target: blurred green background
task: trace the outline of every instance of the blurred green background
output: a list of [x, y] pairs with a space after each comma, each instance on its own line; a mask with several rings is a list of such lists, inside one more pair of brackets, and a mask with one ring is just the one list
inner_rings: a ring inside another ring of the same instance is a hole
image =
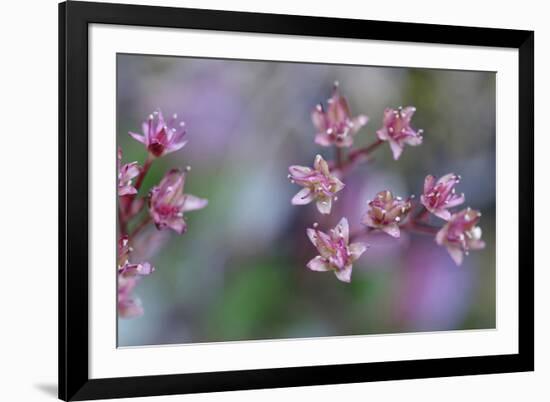
[[[124, 151], [124, 162], [145, 160], [145, 148], [126, 134], [129, 130], [140, 132], [142, 121], [158, 107], [167, 115], [176, 113], [187, 123], [189, 143], [185, 148], [156, 161], [145, 181], [142, 192], [159, 182], [168, 168], [192, 166], [184, 191], [210, 200], [207, 209], [187, 214], [189, 229], [183, 236], [151, 229], [136, 241], [133, 259], [147, 258], [158, 268], [153, 275], [142, 280], [136, 290], [146, 312], [142, 317], [118, 320], [118, 346], [348, 335], [488, 328], [495, 328], [495, 73], [483, 72], [165, 57], [122, 54], [118, 56], [117, 121], [118, 144]], [[481, 224], [487, 248], [469, 255], [461, 267], [456, 267], [444, 248], [438, 247], [431, 236], [405, 235], [398, 241], [382, 234], [369, 237], [370, 249], [355, 263], [351, 284], [339, 282], [332, 273], [310, 272], [304, 265], [317, 254], [304, 232], [315, 221], [323, 231], [335, 225], [342, 216], [347, 216], [352, 230], [360, 228], [359, 220], [373, 194], [386, 188], [398, 195], [420, 194], [426, 174], [443, 175], [452, 171], [464, 177], [457, 190], [466, 193], [466, 204], [483, 212]], [[393, 161], [388, 145], [381, 146], [370, 163], [362, 166], [345, 180], [347, 185], [330, 217], [321, 217], [314, 206], [291, 206], [290, 199], [300, 189], [287, 180], [289, 164], [310, 165], [318, 152], [329, 160], [333, 150], [315, 145], [310, 113], [317, 103], [327, 101], [336, 79], [348, 100], [353, 114], [366, 113], [371, 120], [354, 138], [357, 146], [370, 144], [381, 125], [383, 108], [414, 105], [417, 109], [412, 126], [424, 129], [424, 143], [418, 147], [407, 147], [399, 161]]]

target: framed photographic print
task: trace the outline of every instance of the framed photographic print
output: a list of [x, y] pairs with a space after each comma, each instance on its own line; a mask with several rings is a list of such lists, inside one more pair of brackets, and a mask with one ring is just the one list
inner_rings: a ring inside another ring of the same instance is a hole
[[533, 260], [534, 32], [525, 31], [69, 1], [59, 5], [60, 167], [59, 360], [59, 398], [78, 400], [524, 371], [534, 370]]

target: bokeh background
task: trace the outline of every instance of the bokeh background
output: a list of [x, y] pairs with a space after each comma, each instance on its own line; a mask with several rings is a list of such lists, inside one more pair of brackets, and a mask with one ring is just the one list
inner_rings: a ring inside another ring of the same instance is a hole
[[[135, 293], [142, 301], [146, 313], [140, 318], [118, 319], [118, 346], [393, 333], [495, 328], [495, 74], [486, 72], [185, 58], [122, 54], [118, 56], [117, 122], [118, 144], [124, 149], [124, 161], [144, 161], [145, 148], [127, 135], [128, 130], [140, 131], [142, 121], [158, 107], [167, 115], [177, 113], [187, 123], [189, 143], [185, 148], [156, 161], [145, 181], [142, 192], [158, 182], [168, 168], [191, 166], [185, 192], [210, 199], [207, 209], [187, 214], [189, 229], [183, 236], [151, 229], [136, 241], [134, 259], [147, 258], [158, 268], [154, 274], [141, 281]], [[399, 195], [420, 194], [426, 174], [442, 175], [452, 171], [464, 177], [457, 190], [466, 193], [466, 204], [482, 211], [481, 225], [487, 248], [469, 255], [461, 267], [456, 267], [444, 248], [438, 247], [431, 236], [405, 235], [398, 241], [381, 234], [368, 237], [371, 247], [355, 264], [351, 284], [339, 282], [332, 273], [311, 272], [304, 266], [317, 252], [304, 233], [316, 221], [322, 230], [334, 226], [342, 216], [347, 216], [352, 230], [357, 229], [368, 199], [385, 188]], [[379, 148], [372, 161], [345, 178], [346, 186], [330, 217], [322, 217], [313, 205], [292, 207], [289, 200], [300, 189], [287, 180], [289, 164], [310, 165], [318, 152], [329, 160], [333, 149], [316, 146], [310, 112], [316, 104], [327, 100], [336, 79], [349, 102], [354, 115], [365, 112], [371, 120], [355, 137], [356, 146], [371, 144], [381, 123], [384, 107], [414, 105], [417, 109], [412, 126], [424, 129], [424, 143], [418, 147], [407, 147], [399, 161], [393, 161], [388, 145]]]

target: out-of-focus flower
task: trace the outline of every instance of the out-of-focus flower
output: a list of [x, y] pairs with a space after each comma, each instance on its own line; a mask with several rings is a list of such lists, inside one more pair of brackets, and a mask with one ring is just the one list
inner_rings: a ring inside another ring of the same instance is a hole
[[410, 126], [412, 117], [416, 110], [416, 108], [408, 105], [408, 107], [395, 109], [390, 108], [386, 108], [384, 112], [383, 123], [383, 127], [376, 132], [380, 141], [388, 141], [389, 143], [395, 160], [399, 159], [405, 144], [413, 146], [421, 145], [422, 141], [422, 135], [423, 130], [415, 130]]
[[347, 219], [343, 217], [335, 228], [330, 230], [328, 234], [316, 229], [308, 228], [307, 235], [320, 254], [308, 262], [307, 267], [313, 271], [333, 271], [340, 281], [347, 282], [351, 282], [352, 265], [367, 249], [367, 244], [360, 242], [349, 244], [349, 227]]
[[485, 246], [485, 241], [481, 240], [482, 232], [481, 228], [477, 224], [480, 218], [481, 213], [468, 207], [461, 211], [452, 215], [449, 220], [436, 235], [435, 239], [438, 245], [442, 245], [446, 246], [449, 253], [456, 265], [461, 266], [463, 259], [463, 255], [468, 253], [471, 250], [483, 249]]
[[378, 193], [373, 200], [368, 203], [369, 208], [363, 217], [362, 223], [369, 227], [382, 230], [394, 238], [400, 238], [400, 233], [399, 224], [404, 221], [412, 207], [410, 199], [404, 200], [400, 197], [394, 197], [390, 191], [386, 190]]
[[327, 163], [320, 154], [315, 157], [313, 169], [308, 167], [294, 165], [289, 167], [289, 177], [291, 181], [303, 187], [292, 199], [291, 203], [294, 205], [305, 205], [315, 200], [319, 212], [323, 214], [329, 214], [331, 210], [332, 200], [337, 200], [336, 193], [343, 189], [344, 185], [337, 177], [331, 174]]
[[327, 101], [327, 107], [326, 112], [323, 108], [322, 104], [318, 104], [312, 112], [312, 121], [317, 131], [315, 141], [318, 145], [325, 146], [350, 147], [353, 143], [353, 137], [368, 121], [367, 115], [360, 115], [356, 117], [352, 117], [348, 103], [345, 97], [340, 94], [338, 83], [335, 83], [332, 95]]
[[148, 262], [134, 263], [130, 263], [128, 259], [131, 249], [128, 242], [128, 236], [124, 235], [119, 239], [118, 248], [118, 301], [117, 303], [119, 316], [125, 318], [135, 317], [143, 314], [143, 309], [140, 300], [133, 295], [133, 291], [142, 276], [146, 276], [154, 272], [154, 267]]
[[422, 203], [427, 210], [444, 220], [449, 220], [451, 216], [450, 210], [449, 212], [448, 209], [459, 205], [463, 203], [465, 199], [464, 194], [456, 195], [454, 186], [460, 182], [460, 176], [453, 173], [450, 173], [443, 176], [436, 181], [435, 177], [431, 175], [426, 176], [424, 183], [424, 191], [420, 198]]
[[187, 144], [185, 137], [186, 133], [185, 122], [177, 120], [177, 115], [175, 114], [167, 122], [159, 109], [149, 116], [142, 126], [143, 135], [130, 131], [128, 135], [145, 145], [149, 153], [155, 157], [159, 157], [171, 152], [177, 151]]
[[133, 179], [139, 175], [140, 171], [138, 163], [134, 162], [122, 165], [121, 163], [122, 157], [122, 150], [118, 148], [117, 156], [118, 162], [118, 196], [132, 195], [137, 193], [136, 189], [132, 183]]
[[185, 212], [196, 210], [204, 208], [208, 204], [208, 200], [197, 197], [193, 195], [183, 193], [185, 178], [185, 174], [177, 169], [173, 169], [168, 172], [158, 185], [150, 189], [149, 204], [150, 215], [153, 219], [157, 229], [161, 230], [169, 228], [182, 235], [186, 230], [187, 226], [183, 216]]

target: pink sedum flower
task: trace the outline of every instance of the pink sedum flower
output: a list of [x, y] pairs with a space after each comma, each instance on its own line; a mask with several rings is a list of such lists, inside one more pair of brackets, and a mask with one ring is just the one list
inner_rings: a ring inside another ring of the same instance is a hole
[[167, 122], [164, 117], [159, 109], [149, 116], [142, 126], [143, 135], [129, 131], [131, 137], [145, 145], [149, 153], [155, 157], [159, 157], [178, 150], [185, 146], [187, 142], [185, 138], [186, 133], [185, 124], [183, 121], [178, 122], [176, 113]]
[[342, 190], [344, 185], [336, 176], [331, 174], [327, 163], [320, 154], [315, 157], [313, 168], [294, 165], [289, 167], [289, 177], [291, 181], [303, 187], [291, 200], [292, 205], [304, 205], [315, 201], [319, 212], [323, 214], [330, 214], [333, 200], [337, 201], [336, 193]]
[[431, 175], [426, 176], [424, 183], [424, 191], [420, 198], [422, 205], [430, 212], [440, 218], [448, 221], [451, 217], [451, 213], [448, 209], [459, 205], [463, 203], [465, 199], [464, 194], [456, 195], [454, 186], [460, 182], [460, 176], [453, 174], [455, 173], [450, 173], [443, 176], [436, 181], [435, 177]]
[[362, 223], [370, 228], [379, 229], [391, 236], [395, 238], [400, 238], [400, 232], [399, 225], [406, 218], [412, 207], [410, 199], [404, 200], [400, 197], [394, 197], [390, 191], [386, 190], [378, 193], [373, 200], [368, 203], [369, 208], [362, 219]]
[[414, 130], [411, 126], [411, 119], [417, 108], [410, 106], [403, 108], [399, 107], [398, 109], [386, 108], [384, 112], [383, 123], [382, 128], [377, 131], [378, 140], [390, 142], [389, 143], [395, 160], [399, 159], [405, 145], [416, 146], [422, 143], [422, 135], [423, 130]]
[[320, 254], [308, 262], [307, 267], [313, 271], [333, 271], [340, 281], [347, 282], [351, 282], [352, 265], [366, 250], [368, 246], [364, 243], [360, 242], [349, 244], [349, 227], [347, 219], [343, 217], [336, 227], [330, 230], [328, 234], [318, 230], [310, 228], [307, 229], [307, 235]]
[[136, 189], [132, 183], [133, 179], [138, 176], [140, 172], [140, 168], [137, 162], [134, 162], [122, 165], [121, 163], [122, 157], [122, 151], [119, 147], [117, 154], [118, 160], [118, 196], [132, 195], [137, 193]]
[[157, 229], [161, 230], [169, 228], [180, 234], [185, 233], [187, 226], [184, 217], [185, 212], [202, 209], [207, 206], [208, 200], [197, 197], [193, 195], [183, 193], [185, 178], [185, 174], [177, 169], [173, 169], [168, 172], [159, 184], [151, 189], [149, 199], [149, 207], [150, 215], [153, 219]]
[[340, 94], [338, 83], [335, 83], [332, 95], [327, 102], [327, 107], [326, 112], [323, 108], [322, 104], [318, 104], [311, 114], [313, 123], [317, 131], [315, 142], [322, 146], [350, 147], [353, 143], [353, 137], [368, 121], [367, 115], [360, 115], [356, 117], [352, 117], [348, 103], [345, 97]]
[[452, 215], [449, 220], [436, 235], [435, 239], [438, 245], [445, 245], [451, 257], [458, 267], [462, 264], [464, 254], [468, 254], [470, 250], [476, 250], [485, 248], [485, 242], [481, 240], [482, 230], [477, 225], [481, 216], [480, 212], [467, 207], [466, 209]]
[[118, 246], [118, 280], [117, 309], [120, 318], [131, 318], [143, 315], [143, 309], [140, 300], [132, 293], [142, 276], [150, 275], [155, 269], [150, 263], [146, 262], [135, 264], [128, 261], [129, 254], [131, 250], [128, 243], [128, 238], [125, 234], [119, 241]]

